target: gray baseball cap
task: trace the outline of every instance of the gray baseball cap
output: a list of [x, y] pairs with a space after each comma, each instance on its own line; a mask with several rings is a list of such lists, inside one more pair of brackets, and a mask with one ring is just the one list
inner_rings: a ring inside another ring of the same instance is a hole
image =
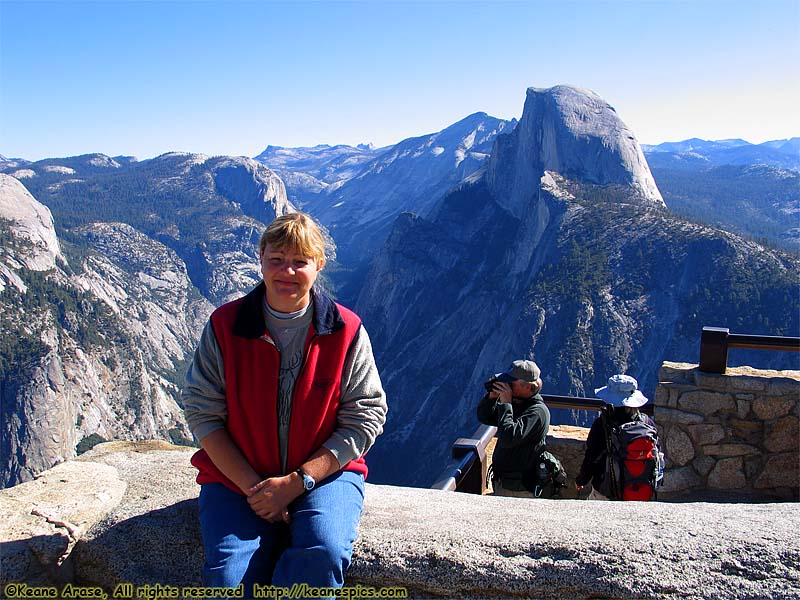
[[536, 363], [530, 360], [517, 360], [512, 363], [510, 367], [506, 372], [498, 374], [497, 378], [501, 381], [509, 383], [514, 380], [521, 380], [527, 382], [534, 382], [539, 379], [541, 373], [540, 369]]

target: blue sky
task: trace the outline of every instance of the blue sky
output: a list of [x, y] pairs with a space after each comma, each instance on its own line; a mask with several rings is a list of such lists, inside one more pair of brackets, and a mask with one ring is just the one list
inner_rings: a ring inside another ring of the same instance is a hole
[[754, 143], [800, 135], [800, 1], [686, 1], [348, 2], [49, 2], [0, 0], [0, 155], [33, 159], [97, 152], [149, 158], [170, 150], [254, 156], [270, 144], [284, 146], [371, 142], [379, 146], [439, 130], [478, 110], [503, 118], [520, 117], [527, 86], [546, 87], [564, 83], [593, 89], [613, 106], [643, 144], [696, 137], [711, 139], [740, 137]]

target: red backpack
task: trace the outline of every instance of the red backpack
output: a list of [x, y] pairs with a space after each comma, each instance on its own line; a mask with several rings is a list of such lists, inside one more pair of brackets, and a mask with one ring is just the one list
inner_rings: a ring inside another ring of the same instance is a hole
[[610, 499], [621, 500], [648, 501], [656, 497], [656, 489], [662, 483], [664, 458], [659, 446], [657, 429], [641, 415], [637, 415], [633, 420], [625, 423], [615, 424], [608, 413], [603, 415], [606, 434], [607, 455], [606, 462], [606, 474], [599, 491]]

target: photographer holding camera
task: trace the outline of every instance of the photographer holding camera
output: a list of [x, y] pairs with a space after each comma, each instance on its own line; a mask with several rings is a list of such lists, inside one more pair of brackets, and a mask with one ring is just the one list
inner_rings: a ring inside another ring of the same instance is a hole
[[550, 422], [550, 413], [541, 396], [542, 382], [540, 369], [535, 362], [528, 360], [515, 360], [507, 372], [497, 374], [484, 383], [488, 393], [480, 400], [477, 410], [477, 418], [482, 423], [497, 427], [497, 441], [492, 460], [493, 475], [492, 480], [495, 495], [532, 498], [536, 496], [526, 484], [538, 466], [537, 460], [544, 445]]

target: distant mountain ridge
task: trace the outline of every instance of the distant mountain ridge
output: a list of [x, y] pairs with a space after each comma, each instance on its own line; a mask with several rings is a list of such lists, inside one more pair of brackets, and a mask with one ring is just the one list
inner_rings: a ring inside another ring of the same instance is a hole
[[770, 141], [755, 145], [740, 139], [711, 141], [694, 138], [687, 140], [643, 147], [649, 164], [668, 206], [679, 215], [755, 238], [795, 252], [800, 251], [800, 136], [788, 139]]
[[671, 211], [679, 215], [720, 228], [736, 232], [791, 251], [800, 252], [800, 172], [763, 165], [723, 165], [699, 171], [653, 167], [653, 173]]
[[254, 159], [277, 170], [289, 170], [293, 172], [303, 172], [314, 177], [320, 181], [331, 184], [354, 177], [359, 172], [362, 165], [385, 150], [381, 148], [376, 149], [368, 145], [360, 145], [355, 147], [346, 145], [319, 145], [311, 147], [288, 148], [269, 145], [261, 154], [257, 155]]
[[705, 140], [698, 138], [690, 138], [690, 139], [674, 142], [666, 142], [656, 145], [652, 145], [642, 144], [642, 149], [645, 153], [658, 152], [678, 152], [718, 150], [751, 145], [750, 143], [740, 138], [720, 140]]
[[37, 199], [53, 211], [60, 232], [93, 222], [124, 222], [173, 249], [188, 266], [193, 282], [214, 304], [235, 297], [245, 286], [254, 285], [258, 278], [257, 264], [253, 264], [253, 253], [265, 222], [271, 221], [276, 215], [296, 210], [287, 199], [284, 184], [271, 170], [255, 160], [243, 157], [211, 157], [204, 155], [173, 152], [146, 161], [123, 163], [99, 154], [45, 160], [27, 164], [21, 169], [6, 169], [10, 174], [20, 179]]
[[[295, 194], [301, 207], [315, 216], [331, 233], [337, 244], [337, 263], [331, 265], [330, 276], [343, 302], [353, 303], [375, 249], [385, 240], [396, 217], [404, 210], [426, 215], [443, 194], [484, 167], [496, 136], [515, 128], [516, 120], [507, 121], [479, 112], [468, 116], [438, 132], [406, 139], [393, 146], [367, 152], [341, 146], [298, 149], [289, 154], [297, 157], [296, 163], [275, 152], [261, 154], [259, 159], [272, 168], [307, 169], [294, 171], [289, 178], [296, 187], [286, 184], [289, 195]], [[330, 185], [320, 185], [308, 177], [344, 158], [349, 160], [349, 165], [359, 167], [353, 176]]]
[[642, 146], [651, 168], [671, 168], [691, 170], [701, 170], [724, 165], [754, 165], [758, 164], [800, 171], [800, 136], [783, 140], [774, 140], [755, 145], [740, 139], [711, 141], [693, 138], [679, 142], [667, 142], [656, 145]]
[[370, 145], [361, 144], [355, 147], [346, 145], [319, 145], [312, 147], [286, 148], [277, 146], [269, 146], [254, 159], [274, 170], [284, 182], [289, 199], [298, 207], [305, 208], [306, 202], [322, 192], [326, 192], [337, 187], [358, 174], [366, 163], [386, 149], [377, 149]]

